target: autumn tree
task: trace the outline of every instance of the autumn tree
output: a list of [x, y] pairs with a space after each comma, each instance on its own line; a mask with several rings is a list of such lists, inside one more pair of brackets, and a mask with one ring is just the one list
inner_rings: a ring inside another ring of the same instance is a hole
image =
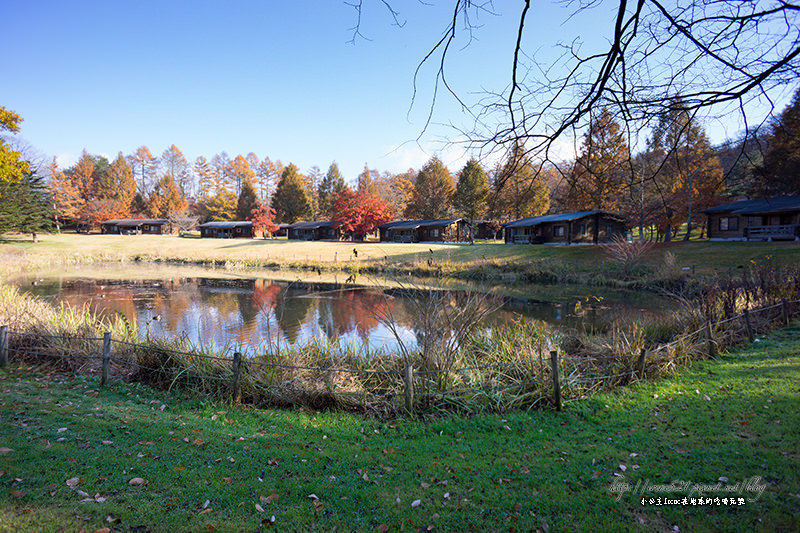
[[198, 205], [198, 209], [201, 219], [205, 221], [219, 221], [234, 220], [235, 218], [238, 198], [235, 192], [225, 189], [223, 189], [210, 196], [204, 198]]
[[276, 222], [293, 223], [299, 220], [306, 219], [311, 216], [311, 204], [300, 177], [294, 164], [289, 164], [284, 170], [272, 199], [271, 206], [275, 211], [276, 215]]
[[193, 170], [197, 178], [198, 184], [198, 196], [201, 200], [210, 196], [214, 193], [214, 175], [210, 164], [204, 156], [198, 156], [193, 165]]
[[275, 211], [271, 207], [259, 201], [246, 218], [253, 223], [253, 234], [262, 233], [265, 239], [271, 236], [274, 232], [278, 231], [279, 227], [274, 221], [275, 217]]
[[151, 194], [148, 199], [148, 203], [147, 208], [149, 216], [156, 218], [169, 218], [183, 213], [187, 207], [187, 203], [171, 174], [165, 173], [162, 177], [155, 185]]
[[599, 209], [613, 211], [618, 210], [631, 169], [630, 152], [623, 131], [607, 109], [603, 108], [599, 116], [591, 121], [582, 143], [581, 152], [567, 177], [567, 191], [565, 202], [567, 208], [578, 211]]
[[454, 191], [453, 180], [451, 174], [438, 157], [434, 156], [426, 163], [416, 176], [412, 198], [406, 209], [407, 216], [415, 218], [432, 219], [444, 218], [450, 215], [452, 204], [452, 196]]
[[770, 124], [768, 139], [769, 147], [764, 157], [763, 164], [756, 170], [761, 180], [759, 191], [762, 195], [800, 194], [800, 88], [798, 88], [791, 102], [777, 118]]
[[51, 196], [56, 214], [56, 228], [59, 232], [61, 223], [73, 223], [77, 221], [79, 217], [81, 209], [86, 200], [81, 195], [78, 188], [73, 180], [66, 176], [59, 168], [55, 157], [53, 157], [51, 162], [47, 165], [46, 170]]
[[547, 212], [550, 206], [549, 189], [542, 173], [543, 163], [534, 164], [522, 143], [516, 143], [505, 163], [494, 170], [492, 177], [490, 203], [493, 216], [498, 219], [516, 219], [524, 217], [541, 215]]
[[161, 170], [165, 173], [170, 174], [180, 190], [183, 197], [185, 198], [192, 195], [193, 191], [191, 170], [190, 172], [190, 166], [182, 152], [173, 144], [162, 153], [159, 163]]
[[357, 177], [357, 185], [356, 190], [366, 194], [376, 196], [378, 193], [378, 183], [380, 175], [378, 171], [374, 169], [370, 169], [366, 162], [363, 169]]
[[228, 170], [228, 174], [230, 177], [232, 188], [237, 195], [241, 193], [244, 183], [249, 180], [252, 181], [255, 177], [255, 173], [247, 159], [239, 154], [238, 156], [231, 161]]
[[245, 178], [237, 199], [236, 216], [235, 214], [237, 220], [245, 220], [258, 205], [258, 197], [251, 178]]
[[671, 113], [663, 116], [654, 129], [649, 143], [650, 161], [657, 167], [650, 170], [652, 183], [661, 204], [662, 210], [659, 222], [659, 229], [664, 235], [665, 240], [669, 241], [679, 225], [685, 221], [688, 226], [683, 240], [689, 240], [693, 227], [693, 219], [698, 211], [714, 205], [723, 186], [723, 179], [721, 166], [704, 130], [694, 114], [682, 107], [679, 100], [675, 100]]
[[130, 215], [131, 206], [136, 190], [136, 183], [131, 169], [122, 153], [120, 151], [117, 157], [108, 167], [108, 170], [97, 178], [96, 187], [96, 198], [104, 200], [109, 200], [116, 201], [119, 205], [117, 210], [120, 216], [125, 217]]
[[[0, 138], [0, 182], [19, 182], [31, 170], [28, 162], [24, 160], [20, 152], [12, 149]], [[15, 133], [19, 133], [19, 125], [23, 120], [20, 116], [0, 105], [0, 132], [5, 131]]]
[[274, 192], [277, 183], [283, 171], [283, 165], [280, 160], [272, 162], [269, 157], [265, 157], [259, 164], [256, 170], [256, 177], [259, 193], [259, 197], [264, 201], [270, 198]]
[[129, 156], [129, 163], [134, 173], [137, 184], [137, 194], [142, 198], [146, 198], [150, 192], [153, 181], [154, 181], [158, 165], [158, 161], [151, 153], [147, 146], [139, 146], [133, 154]]
[[[486, 210], [489, 191], [489, 186], [487, 177], [482, 167], [475, 158], [471, 158], [462, 169], [459, 174], [455, 192], [453, 196], [453, 204], [457, 213], [468, 220], [473, 227], [474, 222]], [[472, 242], [472, 228], [469, 235]]]
[[327, 172], [318, 185], [318, 209], [320, 218], [327, 218], [331, 216], [331, 210], [333, 203], [334, 196], [347, 188], [344, 178], [341, 173], [335, 160], [329, 167]]
[[355, 235], [357, 239], [361, 239], [377, 230], [378, 226], [392, 219], [392, 213], [391, 207], [379, 198], [360, 191], [352, 191], [350, 188], [335, 194], [332, 210], [332, 221], [343, 231]]

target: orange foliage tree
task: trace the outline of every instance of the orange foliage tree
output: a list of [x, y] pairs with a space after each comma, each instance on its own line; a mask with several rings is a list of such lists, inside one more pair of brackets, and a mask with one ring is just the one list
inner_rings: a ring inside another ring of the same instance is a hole
[[361, 192], [346, 189], [336, 194], [332, 208], [332, 221], [336, 223], [339, 228], [346, 232], [354, 234], [358, 238], [362, 238], [366, 235], [374, 232], [378, 226], [391, 220], [393, 212], [390, 206], [382, 200], [374, 196]]

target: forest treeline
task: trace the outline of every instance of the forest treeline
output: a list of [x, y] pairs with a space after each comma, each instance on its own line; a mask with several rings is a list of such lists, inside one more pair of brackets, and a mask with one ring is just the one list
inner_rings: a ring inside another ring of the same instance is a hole
[[[30, 231], [20, 227], [21, 212], [47, 218], [57, 225], [95, 226], [111, 218], [144, 217], [207, 221], [257, 219], [270, 223], [322, 219], [338, 220], [346, 229], [360, 233], [389, 218], [444, 218], [452, 216], [492, 221], [496, 223], [551, 212], [601, 209], [621, 213], [631, 226], [651, 227], [657, 239], [674, 239], [676, 228], [684, 226], [687, 240], [700, 219], [697, 212], [730, 198], [800, 193], [800, 89], [791, 102], [766, 128], [750, 131], [717, 147], [711, 144], [701, 122], [676, 101], [652, 131], [643, 150], [632, 151], [624, 123], [604, 108], [595, 114], [581, 141], [576, 159], [558, 162], [538, 160], [518, 142], [502, 161], [487, 169], [473, 157], [460, 169], [449, 169], [434, 155], [421, 169], [395, 174], [365, 167], [355, 179], [347, 180], [334, 161], [325, 172], [315, 166], [301, 173], [298, 167], [252, 153], [233, 156], [223, 152], [189, 161], [174, 143], [157, 156], [145, 145], [126, 155], [121, 152], [112, 160], [84, 151], [74, 165], [61, 169], [54, 158], [45, 162], [27, 161], [23, 153], [13, 150], [13, 138], [4, 138], [0, 162], [0, 230]], [[16, 134], [22, 118], [2, 107], [2, 130]]]

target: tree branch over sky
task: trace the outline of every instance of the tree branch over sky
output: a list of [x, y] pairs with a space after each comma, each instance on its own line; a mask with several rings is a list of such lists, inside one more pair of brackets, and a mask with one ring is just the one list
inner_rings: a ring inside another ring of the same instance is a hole
[[[563, 42], [546, 43], [527, 33], [528, 23], [546, 15], [542, 4], [519, 0], [511, 7], [517, 28], [515, 44], [507, 50], [510, 67], [505, 88], [486, 90], [481, 98], [471, 101], [447, 80], [447, 59], [457, 53], [469, 53], [469, 42], [481, 33], [481, 26], [473, 22], [481, 14], [495, 14], [495, 7], [506, 9], [511, 3], [498, 6], [486, 1], [450, 0], [452, 8], [441, 35], [433, 37], [433, 43], [414, 74], [414, 98], [420, 68], [428, 62], [436, 64], [431, 107], [442, 84], [474, 119], [472, 126], [458, 128], [459, 137], [465, 138], [472, 148], [484, 150], [509, 149], [522, 140], [529, 151], [546, 160], [555, 141], [589, 125], [592, 109], [607, 108], [611, 114], [633, 125], [634, 130], [650, 128], [663, 115], [676, 111], [672, 106], [679, 101], [685, 111], [702, 112], [707, 116], [738, 110], [747, 125], [746, 107], [755, 100], [770, 107], [775, 98], [800, 78], [800, 5], [778, 0], [739, 2], [728, 0], [681, 0], [672, 3], [659, 0], [568, 0], [569, 18], [590, 14], [598, 20], [592, 30], [604, 38], [599, 42], [566, 32]], [[402, 15], [396, 2], [381, 2], [396, 22]], [[454, 44], [458, 35], [468, 42], [463, 49]], [[562, 52], [554, 60], [550, 55], [554, 46]], [[432, 121], [429, 113], [423, 132]], [[564, 20], [552, 20], [552, 25], [560, 25]], [[489, 86], [496, 80], [480, 80]], [[763, 112], [755, 122], [764, 122]], [[358, 23], [353, 36], [358, 36]]]

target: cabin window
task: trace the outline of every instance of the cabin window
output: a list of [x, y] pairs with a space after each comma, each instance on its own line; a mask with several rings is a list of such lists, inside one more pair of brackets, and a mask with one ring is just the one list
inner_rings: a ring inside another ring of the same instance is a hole
[[586, 233], [586, 228], [585, 224], [580, 224], [579, 226], [578, 235], [582, 235]]
[[553, 227], [553, 236], [556, 237], [563, 237], [564, 235], [564, 226], [562, 225], [557, 225]]
[[439, 230], [437, 229], [432, 229], [430, 233], [432, 237], [437, 238], [435, 237], [439, 237]]
[[606, 235], [607, 237], [611, 237], [613, 234], [613, 228], [611, 225], [607, 225], [609, 226], [606, 226]]
[[719, 222], [719, 231], [738, 231], [738, 217], [720, 217]]

